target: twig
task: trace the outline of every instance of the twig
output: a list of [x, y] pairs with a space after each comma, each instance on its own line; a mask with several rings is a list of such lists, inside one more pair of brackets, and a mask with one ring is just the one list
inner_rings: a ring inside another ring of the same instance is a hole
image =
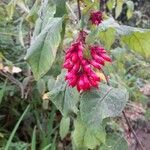
[[8, 80], [12, 81], [11, 82], [19, 87], [21, 91], [21, 98], [24, 98], [24, 89], [22, 83], [13, 77], [12, 75], [4, 73], [3, 71], [0, 71], [0, 74], [5, 77], [9, 79]]
[[77, 0], [78, 12], [79, 21], [81, 18], [81, 13], [80, 4], [80, 0]]
[[99, 3], [99, 5], [100, 11], [104, 11], [105, 9], [105, 0], [100, 0]]
[[136, 133], [132, 127], [129, 120], [126, 115], [124, 111], [122, 111], [124, 117], [128, 126], [129, 130], [131, 131], [137, 142], [141, 148], [143, 150], [145, 150], [140, 140], [139, 140], [137, 135], [136, 134]]

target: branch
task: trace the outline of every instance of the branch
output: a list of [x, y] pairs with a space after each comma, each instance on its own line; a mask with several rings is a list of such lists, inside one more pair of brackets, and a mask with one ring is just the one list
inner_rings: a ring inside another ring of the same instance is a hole
[[137, 142], [141, 148], [143, 150], [145, 150], [142, 143], [141, 142], [138, 138], [138, 135], [137, 137], [136, 133], [132, 127], [129, 120], [126, 115], [124, 111], [122, 111], [124, 117], [128, 126], [129, 130], [131, 131]]
[[80, 4], [80, 0], [77, 0], [78, 12], [79, 21], [81, 18], [81, 13]]
[[100, 11], [104, 11], [105, 9], [105, 0], [100, 0], [99, 3], [99, 5]]

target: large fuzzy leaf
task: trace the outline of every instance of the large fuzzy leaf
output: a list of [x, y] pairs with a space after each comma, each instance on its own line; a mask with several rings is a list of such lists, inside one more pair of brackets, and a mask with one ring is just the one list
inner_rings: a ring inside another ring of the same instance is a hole
[[99, 40], [103, 42], [105, 47], [109, 49], [115, 40], [115, 35], [119, 37], [124, 45], [124, 46], [128, 46], [129, 49], [134, 51], [138, 53], [147, 59], [150, 58], [150, 38], [150, 30], [148, 29], [146, 29], [136, 28], [124, 25], [119, 25], [113, 18], [109, 18], [109, 19], [103, 21], [97, 28], [93, 29], [86, 39], [86, 42], [90, 44], [96, 42], [94, 41]]
[[106, 139], [106, 143], [102, 145], [101, 145], [99, 150], [128, 150], [128, 145], [125, 139], [118, 134], [108, 134]]
[[117, 27], [118, 32], [119, 31], [120, 35], [122, 35], [121, 39], [123, 43], [127, 45], [130, 49], [140, 54], [146, 58], [150, 58], [150, 37], [149, 39], [150, 35], [150, 30], [143, 29], [130, 27], [126, 26], [121, 26], [120, 25], [119, 30], [118, 29]]
[[66, 0], [54, 0], [54, 2], [56, 5], [56, 10], [55, 17], [61, 17], [65, 14], [67, 13], [66, 6]]
[[56, 106], [59, 111], [65, 116], [67, 116], [72, 113], [77, 113], [78, 109], [77, 106], [76, 106], [79, 99], [79, 94], [75, 88], [68, 87], [66, 81], [65, 83], [64, 76], [65, 72], [62, 72], [61, 75], [59, 75], [53, 89], [48, 93], [50, 99]]
[[60, 126], [60, 130], [59, 131], [61, 139], [62, 139], [68, 134], [69, 130], [70, 122], [70, 118], [68, 117], [64, 117], [61, 119]]
[[119, 116], [125, 106], [128, 99], [128, 94], [126, 90], [124, 89], [110, 87], [106, 85], [100, 84], [102, 85], [98, 88], [100, 89], [94, 89], [91, 91], [83, 93], [81, 97], [80, 102], [81, 118], [87, 125], [95, 127], [101, 123], [104, 118], [111, 117]]
[[106, 49], [110, 49], [115, 40], [115, 32], [116, 34], [115, 29], [111, 28], [106, 29], [108, 30], [104, 30], [99, 33], [100, 40], [103, 42]]
[[48, 21], [48, 22], [45, 26], [45, 27], [42, 31], [32, 42], [30, 47], [27, 52], [26, 58], [30, 65], [34, 75], [35, 79], [37, 80], [45, 74], [46, 74], [51, 67], [54, 61], [56, 56], [57, 48], [58, 47], [61, 40], [60, 31], [61, 33], [62, 25], [62, 19], [60, 18], [53, 18]]
[[90, 128], [87, 126], [78, 118], [75, 122], [74, 124], [75, 128], [75, 129], [72, 134], [73, 140], [73, 142], [77, 148], [78, 149], [82, 149], [86, 148], [93, 149], [98, 145], [102, 144], [100, 143], [105, 143], [105, 139], [106, 135], [105, 131], [102, 126], [100, 126], [97, 128]]

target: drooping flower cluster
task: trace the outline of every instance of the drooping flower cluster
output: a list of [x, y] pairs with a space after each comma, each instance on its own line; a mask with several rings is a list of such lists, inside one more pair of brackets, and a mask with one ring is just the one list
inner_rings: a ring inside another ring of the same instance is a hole
[[100, 11], [92, 11], [90, 15], [90, 19], [91, 23], [95, 25], [99, 25], [102, 21], [103, 20], [102, 16], [102, 12]]
[[[100, 70], [104, 65], [106, 61], [111, 61], [110, 57], [107, 55], [105, 49], [101, 47], [98, 45], [91, 46], [89, 47], [90, 53], [92, 57], [90, 58], [88, 58], [84, 57], [85, 48], [84, 47], [85, 43], [82, 41], [84, 41], [84, 36], [80, 38], [81, 34], [81, 31], [76, 42], [71, 45], [68, 49], [66, 53], [64, 65], [64, 68], [68, 69], [67, 70], [67, 74], [65, 79], [68, 81], [69, 86], [74, 87], [76, 86], [78, 91], [85, 91], [91, 89], [91, 87], [95, 87], [97, 88], [100, 81], [100, 77], [98, 77], [94, 70], [97, 69], [99, 69]], [[85, 31], [84, 33], [83, 34], [85, 35]]]

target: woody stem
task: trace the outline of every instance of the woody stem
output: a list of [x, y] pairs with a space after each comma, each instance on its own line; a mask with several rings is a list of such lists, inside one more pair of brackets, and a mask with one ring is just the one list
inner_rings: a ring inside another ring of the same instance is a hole
[[105, 9], [105, 0], [100, 0], [99, 3], [99, 5], [100, 11], [104, 11]]
[[81, 18], [81, 13], [80, 4], [80, 0], [77, 0], [78, 13], [79, 21]]

